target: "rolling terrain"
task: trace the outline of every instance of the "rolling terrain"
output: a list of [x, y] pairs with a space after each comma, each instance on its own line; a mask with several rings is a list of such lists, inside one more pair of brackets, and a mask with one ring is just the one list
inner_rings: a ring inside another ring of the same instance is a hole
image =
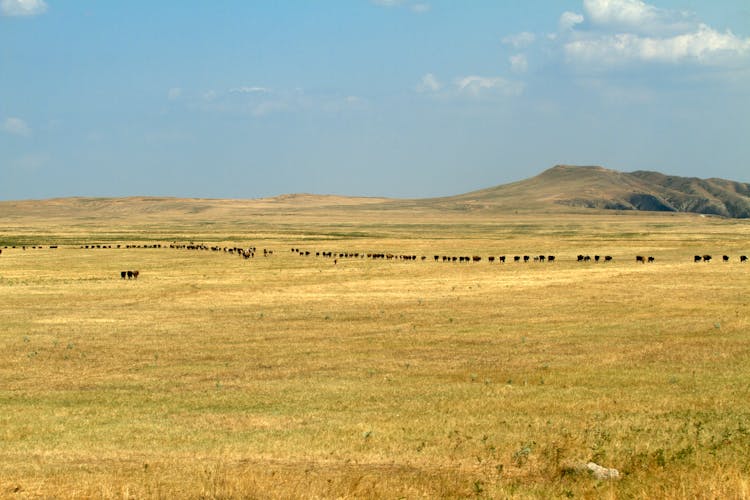
[[331, 217], [336, 215], [384, 212], [393, 215], [418, 213], [423, 216], [441, 217], [479, 213], [489, 216], [512, 212], [595, 213], [602, 210], [698, 213], [733, 218], [750, 218], [750, 184], [716, 178], [704, 179], [666, 175], [658, 172], [640, 171], [626, 173], [595, 166], [576, 166], [558, 165], [528, 179], [453, 196], [419, 199], [398, 199], [306, 194], [287, 194], [263, 199], [218, 199], [151, 197], [100, 198], [82, 197], [0, 202], [0, 218], [57, 217], [62, 219], [80, 216], [126, 219], [136, 215], [157, 218], [202, 220], [228, 217], [238, 219], [256, 215], [298, 215]]

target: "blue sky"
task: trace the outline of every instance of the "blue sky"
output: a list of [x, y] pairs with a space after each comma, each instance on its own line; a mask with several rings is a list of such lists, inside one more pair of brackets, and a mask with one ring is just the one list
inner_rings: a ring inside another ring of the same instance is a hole
[[750, 183], [750, 4], [745, 0], [464, 0], [278, 0], [198, 1], [0, 0], [0, 199], [140, 195], [251, 198], [298, 192], [370, 196], [421, 197], [456, 194], [530, 177], [558, 163], [599, 165], [623, 171], [654, 170], [676, 175], [729, 178]]

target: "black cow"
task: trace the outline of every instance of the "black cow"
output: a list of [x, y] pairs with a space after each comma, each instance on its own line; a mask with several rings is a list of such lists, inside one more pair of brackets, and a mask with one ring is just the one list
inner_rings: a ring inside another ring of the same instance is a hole
[[121, 271], [121, 273], [120, 274], [122, 279], [125, 279], [127, 277], [128, 271]]
[[649, 256], [647, 260], [649, 263], [653, 263], [655, 260], [656, 259], [652, 256]]
[[645, 263], [645, 257], [641, 256], [636, 256], [636, 262]]
[[740, 256], [740, 262], [743, 263], [747, 261], [748, 259], [748, 257], [744, 255]]
[[725, 255], [724, 254], [722, 258], [724, 262], [729, 262], [730, 259], [729, 256]]
[[502, 263], [505, 263], [506, 257], [504, 255], [499, 257], [499, 261]]
[[701, 262], [702, 258], [700, 255], [695, 255], [694, 258], [694, 262], [696, 263]]
[[555, 261], [555, 257], [554, 255], [550, 255], [548, 256], [547, 257], [547, 261], [550, 263]]
[[703, 261], [706, 262], [710, 262], [712, 258], [711, 255], [703, 255], [702, 258]]
[[609, 262], [613, 260], [613, 257], [608, 255], [606, 256], [605, 256], [604, 260], [606, 261], [604, 262]]

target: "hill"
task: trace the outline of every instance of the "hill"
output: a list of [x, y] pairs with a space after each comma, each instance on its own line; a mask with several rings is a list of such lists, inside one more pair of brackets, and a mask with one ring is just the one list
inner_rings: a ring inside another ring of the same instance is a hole
[[593, 210], [619, 210], [698, 213], [734, 218], [750, 218], [750, 184], [715, 178], [705, 179], [664, 175], [658, 172], [640, 171], [626, 173], [595, 166], [558, 165], [525, 180], [448, 197], [417, 199], [393, 199], [304, 194], [292, 194], [260, 199], [211, 199], [156, 197], [88, 198], [78, 197], [41, 200], [11, 201], [0, 202], [0, 216], [6, 220], [23, 217], [128, 219], [132, 217], [179, 220], [185, 218], [191, 219], [237, 221], [256, 216], [266, 218], [293, 214], [323, 218], [333, 221], [336, 217], [367, 214], [374, 216], [387, 212], [392, 215], [442, 218], [450, 214], [461, 216], [468, 213], [483, 214], [489, 217], [510, 211], [523, 212], [566, 212], [589, 213]]
[[578, 166], [558, 165], [526, 180], [481, 190], [445, 199], [444, 201], [471, 203], [478, 205], [498, 205], [523, 208], [561, 206], [596, 209], [683, 212], [716, 215], [734, 218], [750, 218], [750, 184], [714, 178], [706, 179], [665, 175], [657, 172], [643, 171], [625, 173], [596, 166]]

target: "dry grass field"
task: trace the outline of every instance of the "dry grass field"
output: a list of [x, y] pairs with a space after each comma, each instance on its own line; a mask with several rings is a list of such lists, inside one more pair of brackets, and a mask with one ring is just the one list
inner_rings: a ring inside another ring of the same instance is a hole
[[[750, 225], [745, 221], [673, 214], [442, 212], [412, 207], [382, 211], [343, 202], [305, 207], [305, 199], [291, 199], [277, 206], [221, 207], [169, 202], [89, 209], [69, 212], [51, 202], [37, 209], [3, 206], [0, 239], [0, 498], [746, 498], [750, 497], [750, 265], [738, 257], [750, 254]], [[190, 243], [258, 249], [250, 260], [222, 251], [173, 248]], [[618, 480], [595, 480], [577, 467], [590, 461], [620, 471]], [[556, 255], [556, 262], [513, 263], [512, 255]], [[435, 262], [433, 256], [482, 256], [480, 263]], [[417, 260], [361, 258], [367, 252], [417, 256]], [[576, 255], [612, 255], [613, 262], [577, 262]], [[359, 253], [360, 257], [315, 257], [322, 252]], [[693, 263], [693, 254], [713, 254], [711, 263]], [[120, 279], [120, 271], [138, 269], [139, 279]], [[635, 255], [654, 256], [654, 263], [635, 263]], [[505, 264], [487, 262], [490, 255], [509, 257]]]

